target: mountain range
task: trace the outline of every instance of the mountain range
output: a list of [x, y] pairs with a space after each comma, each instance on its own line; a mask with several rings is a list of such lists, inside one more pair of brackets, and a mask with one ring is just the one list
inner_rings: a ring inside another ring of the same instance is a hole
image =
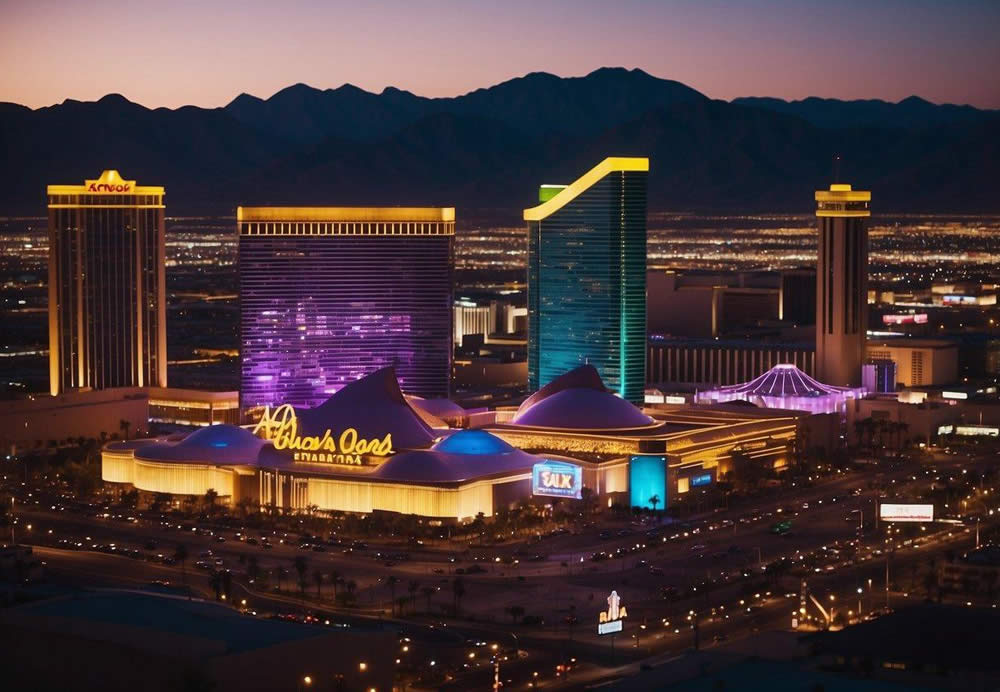
[[0, 148], [6, 155], [0, 175], [0, 214], [44, 214], [46, 183], [79, 183], [111, 167], [141, 184], [166, 185], [168, 214], [227, 214], [240, 204], [385, 205], [449, 205], [474, 213], [516, 218], [520, 209], [534, 204], [539, 183], [570, 182], [607, 155], [650, 156], [649, 201], [650, 210], [731, 211], [800, 211], [812, 208], [813, 191], [834, 181], [833, 156], [840, 156], [839, 179], [872, 191], [875, 211], [1000, 212], [1000, 112], [964, 106], [936, 105], [913, 96], [897, 103], [810, 98], [792, 102], [768, 98], [712, 99], [683, 84], [635, 70], [603, 68], [576, 79], [536, 72], [454, 98], [426, 98], [391, 87], [377, 94], [349, 85], [323, 91], [298, 83], [263, 99], [243, 93], [223, 108], [147, 108], [112, 94], [92, 103], [72, 100], [36, 110], [0, 102]]

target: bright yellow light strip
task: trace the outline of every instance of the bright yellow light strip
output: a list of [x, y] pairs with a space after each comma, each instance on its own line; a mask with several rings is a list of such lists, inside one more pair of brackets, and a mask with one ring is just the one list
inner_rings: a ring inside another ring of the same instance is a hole
[[335, 221], [384, 222], [447, 222], [455, 220], [455, 208], [417, 207], [237, 207], [237, 222], [294, 222], [298, 221], [313, 222]]
[[815, 200], [818, 202], [858, 202], [871, 201], [871, 191], [852, 190], [850, 185], [838, 184], [833, 184], [830, 190], [819, 190], [815, 192]]
[[523, 210], [523, 218], [527, 221], [541, 221], [560, 209], [605, 177], [614, 172], [649, 172], [649, 159], [644, 157], [608, 157], [589, 171], [546, 202], [535, 207]]

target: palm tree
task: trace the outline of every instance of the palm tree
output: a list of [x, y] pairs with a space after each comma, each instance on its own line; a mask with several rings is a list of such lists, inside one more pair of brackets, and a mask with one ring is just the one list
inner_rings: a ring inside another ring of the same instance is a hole
[[321, 599], [321, 586], [323, 582], [323, 574], [318, 568], [313, 571], [313, 578], [317, 588], [317, 599]]
[[308, 564], [306, 558], [302, 556], [295, 557], [293, 562], [295, 570], [298, 574], [298, 582], [303, 599], [305, 594], [306, 576], [308, 568]]
[[352, 600], [354, 599], [354, 595], [357, 588], [357, 583], [353, 580], [348, 580], [345, 585], [346, 590], [349, 598]]
[[213, 514], [215, 509], [215, 503], [218, 497], [217, 491], [213, 488], [209, 488], [204, 494], [203, 501], [204, 505], [210, 514]]
[[[181, 564], [182, 572], [182, 582], [186, 589], [186, 561], [188, 557], [188, 550], [185, 544], [180, 543], [176, 546], [173, 557], [173, 559]], [[187, 593], [190, 599], [190, 592]]]
[[410, 599], [411, 611], [415, 610], [414, 605], [415, 596], [420, 586], [420, 582], [416, 580], [410, 580], [408, 584], [408, 590]]
[[516, 605], [512, 605], [506, 609], [508, 614], [510, 614], [512, 618], [512, 621], [516, 623], [518, 619], [524, 615], [525, 610], [522, 606]]
[[464, 596], [466, 591], [464, 581], [461, 577], [455, 577], [452, 582], [452, 587], [454, 603], [454, 611], [457, 616], [460, 611], [461, 598]]
[[338, 585], [342, 582], [342, 577], [338, 570], [333, 570], [330, 574], [330, 581], [333, 586], [334, 592], [334, 599], [336, 602], [337, 596], [337, 589]]
[[129, 440], [129, 433], [131, 426], [131, 422], [126, 419], [120, 419], [119, 424], [119, 428], [122, 433], [125, 440]]
[[436, 593], [437, 589], [434, 587], [429, 586], [425, 586], [421, 588], [421, 594], [425, 597], [426, 603], [426, 611], [429, 613], [431, 609], [431, 602], [432, 596]]
[[654, 494], [648, 499], [648, 503], [652, 505], [653, 512], [655, 515], [657, 505], [660, 503], [660, 499], [658, 495]]
[[392, 613], [395, 614], [394, 607], [395, 609], [395, 589], [400, 579], [394, 575], [390, 575], [386, 581], [390, 589], [391, 597], [391, 603]]

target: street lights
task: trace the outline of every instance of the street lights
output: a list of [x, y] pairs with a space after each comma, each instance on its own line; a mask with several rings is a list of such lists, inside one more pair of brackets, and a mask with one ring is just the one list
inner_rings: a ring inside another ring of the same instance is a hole
[[860, 586], [857, 588], [858, 600], [858, 618], [860, 622], [862, 613], [862, 596], [863, 590]]

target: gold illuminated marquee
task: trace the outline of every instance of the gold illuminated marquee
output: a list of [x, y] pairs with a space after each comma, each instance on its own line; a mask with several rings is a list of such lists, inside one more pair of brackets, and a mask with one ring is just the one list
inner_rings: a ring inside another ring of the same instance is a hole
[[[124, 180], [116, 169], [104, 170], [98, 179], [86, 179], [83, 185], [47, 185], [47, 195], [139, 195], [164, 196], [164, 186], [137, 186], [135, 180]], [[155, 206], [162, 206], [162, 199], [156, 201]], [[58, 203], [48, 205], [52, 207], [58, 207], [63, 205]], [[127, 206], [138, 206], [131, 204]]]
[[455, 209], [450, 207], [237, 207], [237, 224], [240, 236], [298, 236], [331, 235], [426, 236], [455, 235]]
[[298, 421], [292, 406], [287, 403], [271, 412], [269, 407], [265, 407], [264, 413], [252, 432], [272, 442], [276, 450], [291, 450], [295, 461], [330, 463], [349, 465], [362, 465], [362, 458], [366, 455], [384, 457], [392, 454], [392, 444], [391, 433], [387, 433], [382, 439], [376, 438], [369, 440], [359, 437], [356, 428], [347, 428], [338, 435], [334, 435], [328, 428], [322, 436], [302, 436], [298, 434]]
[[830, 185], [829, 190], [819, 190], [814, 193], [817, 204], [816, 217], [870, 217], [871, 191], [853, 190], [851, 184], [836, 183]]

